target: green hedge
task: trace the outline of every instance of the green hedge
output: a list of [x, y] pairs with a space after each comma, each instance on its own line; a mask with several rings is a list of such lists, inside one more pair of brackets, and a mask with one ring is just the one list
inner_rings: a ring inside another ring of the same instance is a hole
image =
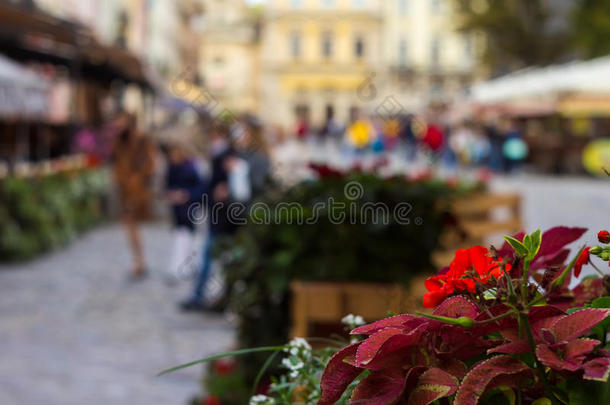
[[0, 180], [0, 259], [4, 261], [27, 259], [64, 244], [81, 232], [100, 222], [102, 215], [100, 203], [101, 196], [105, 193], [108, 187], [108, 176], [103, 170], [82, 170], [42, 176], [24, 178], [18, 177], [10, 177]]

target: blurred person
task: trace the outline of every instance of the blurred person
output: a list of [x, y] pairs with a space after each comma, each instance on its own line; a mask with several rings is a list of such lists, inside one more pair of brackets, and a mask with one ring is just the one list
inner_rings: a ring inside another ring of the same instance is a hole
[[401, 130], [400, 123], [398, 118], [388, 118], [383, 120], [383, 125], [382, 129], [384, 144], [386, 150], [393, 150], [397, 147], [399, 139], [399, 135]]
[[215, 123], [211, 129], [209, 149], [211, 161], [211, 176], [205, 191], [209, 223], [209, 231], [203, 249], [201, 266], [196, 278], [193, 291], [190, 297], [180, 304], [181, 309], [187, 311], [195, 311], [208, 309], [205, 302], [205, 292], [212, 264], [212, 251], [216, 240], [220, 235], [233, 233], [237, 225], [229, 217], [229, 205], [240, 198], [249, 197], [250, 191], [246, 186], [250, 183], [246, 180], [248, 173], [248, 165], [244, 160], [240, 159], [231, 142], [229, 126], [223, 123]]
[[349, 126], [346, 132], [347, 138], [347, 143], [358, 153], [365, 151], [370, 145], [373, 140], [375, 134], [375, 130], [369, 120], [359, 115]]
[[168, 164], [166, 178], [166, 198], [171, 207], [173, 230], [173, 247], [169, 266], [167, 270], [167, 278], [170, 283], [179, 280], [181, 268], [188, 264], [189, 256], [193, 248], [195, 229], [195, 222], [189, 213], [189, 207], [200, 198], [203, 192], [204, 185], [196, 165], [189, 155], [185, 142], [175, 141], [170, 143], [167, 149]]
[[308, 121], [304, 118], [299, 118], [298, 123], [297, 121], [296, 131], [297, 139], [300, 141], [304, 141], [308, 138], [309, 132], [309, 125]]
[[485, 133], [489, 143], [489, 148], [488, 165], [491, 170], [495, 172], [499, 172], [503, 170], [504, 166], [504, 158], [502, 150], [503, 144], [503, 138], [501, 132], [493, 121], [485, 126]]
[[131, 279], [135, 280], [143, 278], [147, 272], [143, 252], [141, 237], [138, 227], [139, 222], [150, 217], [152, 196], [152, 179], [155, 163], [155, 146], [136, 126], [136, 118], [132, 114], [120, 112], [114, 122], [119, 131], [114, 148], [114, 176], [119, 194], [122, 212], [121, 217], [127, 233], [134, 262], [131, 272]]
[[523, 139], [522, 133], [516, 126], [512, 120], [507, 118], [502, 121], [502, 126], [504, 141], [502, 147], [502, 151], [505, 161], [504, 171], [507, 173], [511, 173], [518, 170], [520, 168], [521, 164], [528, 155], [528, 148]]
[[249, 180], [251, 191], [251, 197], [255, 197], [263, 193], [271, 178], [271, 169], [270, 154], [267, 142], [264, 136], [262, 123], [255, 116], [244, 116], [242, 120], [242, 132], [235, 142], [237, 151], [242, 158], [248, 163], [249, 169]]

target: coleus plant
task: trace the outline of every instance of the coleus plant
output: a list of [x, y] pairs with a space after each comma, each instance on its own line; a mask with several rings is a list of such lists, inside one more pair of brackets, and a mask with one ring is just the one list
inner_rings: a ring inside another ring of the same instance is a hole
[[[601, 274], [600, 278], [587, 277], [573, 289], [568, 288], [572, 276], [578, 277], [583, 266], [592, 263], [592, 255], [608, 262], [610, 246], [582, 246], [567, 265], [569, 250], [565, 247], [581, 237], [586, 230], [582, 228], [557, 227], [542, 233], [538, 230], [530, 234], [523, 233], [506, 238], [506, 243], [498, 250], [479, 246], [458, 250], [451, 265], [426, 281], [427, 293], [424, 298], [424, 306], [433, 309], [431, 314], [410, 314], [398, 315], [356, 328], [350, 333], [364, 338], [341, 349], [330, 359], [322, 376], [320, 405], [334, 404], [354, 380], [366, 375], [353, 390], [351, 402], [355, 404], [403, 404], [416, 405], [439, 404], [467, 405], [484, 404], [588, 404], [610, 404], [610, 347], [606, 341], [610, 322], [610, 277], [595, 267]], [[601, 244], [608, 243], [608, 234], [603, 231], [598, 235]]]

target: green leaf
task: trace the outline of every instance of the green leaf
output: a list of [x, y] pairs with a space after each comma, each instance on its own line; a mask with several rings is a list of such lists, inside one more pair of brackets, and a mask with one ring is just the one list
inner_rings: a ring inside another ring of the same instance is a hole
[[532, 405], [552, 405], [552, 401], [549, 399], [545, 397], [537, 399], [533, 403], [532, 401]]
[[610, 297], [601, 297], [596, 299], [591, 303], [591, 307], [594, 308], [610, 308]]
[[603, 382], [589, 381], [578, 379], [574, 379], [568, 382], [568, 393], [570, 405], [605, 405], [610, 404], [610, 382]]
[[258, 352], [262, 352], [279, 351], [283, 350], [287, 346], [281, 345], [283, 346], [272, 346], [244, 349], [228, 352], [222, 353], [184, 364], [164, 370], [157, 374], [157, 377], [176, 371], [181, 369], [190, 367], [199, 364], [208, 362], [222, 358], [235, 356]]
[[523, 243], [514, 238], [510, 236], [504, 236], [504, 238], [514, 250], [517, 255], [523, 257], [527, 256], [528, 252], [528, 250], [524, 245]]
[[530, 245], [528, 248], [529, 252], [528, 257], [532, 261], [536, 256], [537, 255], [540, 248], [541, 242], [541, 231], [542, 230], [538, 229], [537, 230], [533, 232], [530, 236]]
[[483, 396], [483, 398], [478, 402], [482, 405], [515, 405], [516, 401], [516, 396], [514, 390], [507, 386], [499, 386], [491, 390]]

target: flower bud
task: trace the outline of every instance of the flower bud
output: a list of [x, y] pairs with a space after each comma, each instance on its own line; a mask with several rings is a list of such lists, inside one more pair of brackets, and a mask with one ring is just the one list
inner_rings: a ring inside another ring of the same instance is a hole
[[600, 254], [600, 258], [605, 261], [609, 261], [610, 259], [610, 252], [606, 251], [604, 251]]
[[600, 243], [602, 243], [606, 244], [610, 243], [610, 232], [609, 232], [606, 230], [602, 230], [598, 232], [598, 239]]
[[473, 319], [466, 317], [459, 317], [460, 318], [457, 318], [456, 323], [460, 326], [464, 327], [465, 328], [471, 328], [474, 326], [475, 322]]
[[589, 250], [590, 255], [591, 254], [598, 255], [604, 250], [599, 246], [591, 246]]

